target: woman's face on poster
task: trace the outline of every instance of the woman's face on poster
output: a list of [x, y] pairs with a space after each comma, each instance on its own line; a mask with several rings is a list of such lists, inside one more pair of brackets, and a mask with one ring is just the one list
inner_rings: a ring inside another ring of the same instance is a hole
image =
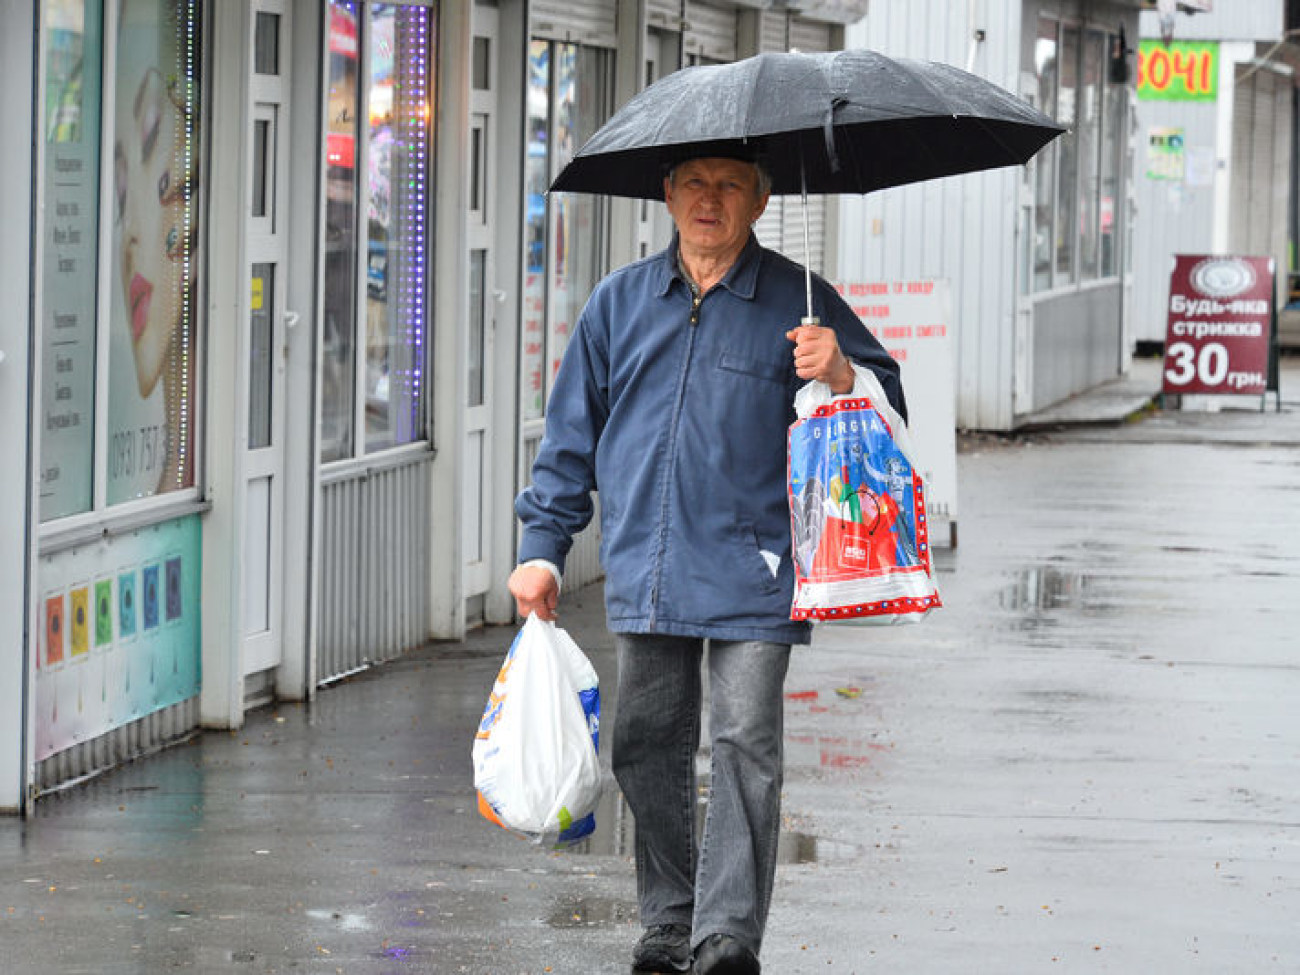
[[193, 275], [193, 248], [195, 229], [186, 203], [188, 174], [185, 153], [183, 115], [158, 68], [150, 66], [132, 76], [128, 68], [121, 80], [114, 154], [117, 227], [121, 281], [141, 396], [150, 395], [166, 363], [168, 352], [185, 310], [187, 294]]

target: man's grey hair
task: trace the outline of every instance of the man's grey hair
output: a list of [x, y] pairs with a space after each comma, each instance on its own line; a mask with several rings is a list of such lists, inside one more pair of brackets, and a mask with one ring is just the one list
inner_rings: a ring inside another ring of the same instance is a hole
[[[757, 158], [752, 160], [740, 159], [736, 161], [748, 163], [754, 167], [757, 173], [758, 181], [757, 189], [760, 197], [770, 193], [772, 185], [771, 175], [764, 161]], [[675, 180], [677, 169], [685, 162], [691, 160], [682, 160], [673, 164], [667, 173], [669, 182], [675, 186]], [[717, 158], [732, 158], [727, 156], [721, 156]]]

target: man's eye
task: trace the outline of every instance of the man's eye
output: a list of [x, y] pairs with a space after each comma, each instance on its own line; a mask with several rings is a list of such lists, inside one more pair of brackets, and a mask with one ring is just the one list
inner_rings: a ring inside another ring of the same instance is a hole
[[170, 187], [170, 170], [165, 170], [159, 177], [157, 185], [158, 197], [160, 201], [165, 201]]

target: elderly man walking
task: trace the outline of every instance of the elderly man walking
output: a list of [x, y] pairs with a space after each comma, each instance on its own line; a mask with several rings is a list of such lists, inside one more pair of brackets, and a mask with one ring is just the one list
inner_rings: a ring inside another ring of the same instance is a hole
[[[775, 874], [783, 767], [783, 686], [792, 645], [810, 642], [810, 626], [789, 620], [794, 581], [786, 487], [786, 434], [797, 389], [807, 380], [824, 380], [839, 394], [852, 390], [855, 364], [874, 370], [899, 414], [906, 415], [897, 366], [825, 280], [814, 279], [813, 308], [825, 327], [804, 322], [805, 280], [801, 267], [759, 245], [751, 230], [768, 202], [769, 185], [760, 161], [718, 156], [684, 160], [665, 178], [664, 197], [677, 232], [667, 250], [612, 273], [594, 288], [568, 346], [548, 404], [545, 433], [528, 487], [515, 502], [523, 528], [518, 565], [508, 582], [520, 613], [555, 619], [565, 556], [593, 513], [592, 491], [600, 491], [607, 620], [616, 640], [618, 675], [612, 742], [612, 769], [635, 819], [639, 912], [645, 931], [632, 953], [632, 972], [756, 973]], [[700, 747], [704, 666], [708, 667], [709, 799], [702, 837], [695, 837], [696, 754]]]

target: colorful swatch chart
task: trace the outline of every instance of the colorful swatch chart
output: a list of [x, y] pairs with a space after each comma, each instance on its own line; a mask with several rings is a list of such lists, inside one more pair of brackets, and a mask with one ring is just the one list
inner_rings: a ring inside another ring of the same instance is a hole
[[128, 534], [58, 552], [41, 560], [40, 579], [43, 618], [36, 661], [36, 759], [42, 759], [198, 694], [200, 686], [200, 615], [199, 611], [201, 532], [198, 516], [189, 516]]

